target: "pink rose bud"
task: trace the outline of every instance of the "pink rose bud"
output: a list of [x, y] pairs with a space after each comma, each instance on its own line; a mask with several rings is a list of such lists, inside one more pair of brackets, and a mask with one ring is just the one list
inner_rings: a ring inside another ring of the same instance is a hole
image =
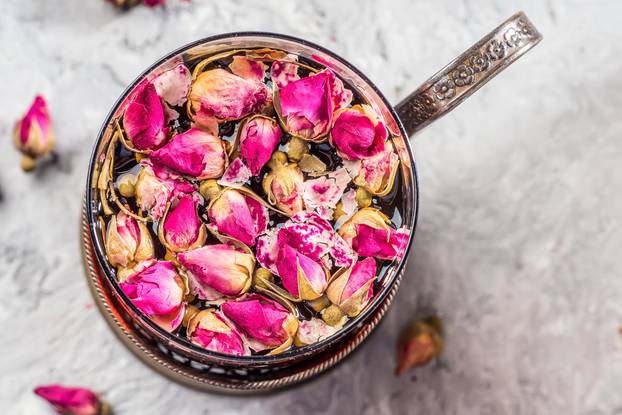
[[372, 258], [367, 258], [348, 268], [343, 268], [335, 274], [331, 282], [326, 291], [327, 298], [344, 313], [350, 317], [355, 317], [363, 310], [369, 301], [373, 294], [373, 289], [372, 284], [376, 277], [376, 261]]
[[154, 220], [159, 220], [163, 215], [167, 205], [173, 198], [192, 193], [196, 190], [194, 186], [175, 174], [147, 162], [142, 162], [142, 168], [137, 178], [135, 186], [135, 196], [137, 205], [143, 210], [148, 211], [150, 216]]
[[41, 95], [37, 95], [26, 113], [15, 125], [13, 135], [15, 147], [23, 154], [22, 167], [25, 171], [32, 170], [35, 166], [35, 160], [49, 153], [53, 148], [55, 141], [55, 136], [51, 124], [51, 119], [49, 115], [45, 99]]
[[104, 415], [109, 413], [108, 406], [100, 401], [97, 395], [89, 389], [78, 387], [68, 387], [56, 384], [56, 385], [39, 386], [34, 391], [34, 393], [49, 402], [59, 414], [72, 415]]
[[202, 246], [205, 242], [207, 235], [206, 228], [199, 216], [197, 210], [197, 206], [191, 195], [184, 195], [179, 200], [177, 204], [171, 208], [160, 223], [159, 237], [162, 243], [173, 252], [178, 252], [196, 248]]
[[174, 136], [173, 139], [160, 149], [153, 152], [150, 156], [154, 163], [167, 167], [182, 174], [192, 176], [201, 180], [220, 177], [225, 170], [226, 158], [223, 141], [218, 137], [197, 128], [193, 128], [183, 133]]
[[300, 347], [306, 345], [316, 343], [325, 339], [337, 332], [338, 327], [329, 325], [319, 318], [312, 318], [309, 320], [300, 321], [298, 330], [294, 341], [296, 345]]
[[189, 95], [190, 107], [190, 112], [196, 122], [201, 125], [210, 125], [208, 120], [227, 121], [240, 119], [248, 115], [261, 111], [269, 100], [269, 91], [265, 84], [240, 77], [224, 69], [212, 69], [198, 75], [193, 84]]
[[271, 169], [270, 173], [266, 174], [262, 182], [262, 186], [269, 203], [290, 216], [296, 214], [304, 209], [304, 203], [302, 195], [303, 189], [304, 177], [297, 165], [281, 160], [280, 154], [287, 160], [286, 156], [280, 152], [275, 152], [269, 163]]
[[350, 108], [345, 108], [335, 112], [333, 126], [330, 135], [330, 143], [337, 148], [338, 154], [343, 158], [352, 160], [369, 158], [383, 152], [388, 133], [384, 125], [378, 118], [371, 107], [367, 105], [356, 105]]
[[354, 183], [364, 188], [374, 195], [380, 196], [384, 196], [391, 192], [393, 188], [399, 164], [399, 158], [393, 150], [393, 147], [390, 141], [386, 141], [384, 147], [383, 151], [371, 157], [362, 159], [358, 173], [354, 180]]
[[134, 219], [123, 212], [119, 212], [118, 214], [112, 217], [107, 227], [105, 245], [106, 251], [110, 264], [117, 267], [128, 267], [133, 263], [137, 263], [153, 257], [154, 250], [151, 236], [145, 224]]
[[220, 308], [225, 316], [231, 320], [242, 332], [248, 336], [251, 347], [256, 351], [278, 348], [271, 353], [275, 354], [286, 349], [291, 345], [298, 326], [298, 319], [282, 305], [273, 300], [258, 294], [249, 294], [237, 300], [224, 302]]
[[361, 256], [366, 256], [390, 260], [402, 258], [409, 238], [409, 231], [404, 228], [396, 230], [389, 225], [392, 222], [386, 216], [376, 209], [372, 208], [364, 208], [355, 213], [349, 220], [345, 222], [339, 230], [339, 233], [348, 244]]
[[217, 196], [211, 200], [207, 211], [210, 221], [217, 229], [221, 233], [232, 237], [250, 246], [255, 245], [257, 236], [265, 231], [268, 223], [269, 218], [267, 209], [257, 197], [252, 195], [241, 189], [226, 188]]
[[245, 120], [239, 132], [239, 138], [241, 157], [254, 176], [258, 176], [262, 168], [270, 159], [273, 153], [281, 140], [282, 134], [281, 130], [277, 122], [270, 118], [265, 116], [257, 115]]
[[246, 252], [226, 244], [218, 244], [205, 246], [178, 254], [178, 260], [188, 272], [189, 282], [191, 288], [198, 297], [205, 300], [215, 300], [226, 296], [233, 297], [245, 293], [250, 287], [255, 264], [254, 256], [250, 251]]
[[424, 319], [415, 321], [408, 326], [403, 330], [397, 343], [397, 352], [396, 356], [397, 364], [395, 371], [397, 376], [410, 369], [415, 367], [424, 365], [440, 355], [443, 349], [443, 341], [442, 334], [443, 324], [441, 319], [435, 316]]
[[240, 334], [222, 314], [209, 309], [205, 309], [194, 315], [189, 321], [187, 332], [192, 343], [211, 351], [238, 356], [244, 356], [251, 355]]
[[[299, 79], [298, 70], [298, 65], [295, 63], [284, 61], [277, 61], [279, 60], [273, 62], [271, 66], [270, 73], [271, 79], [276, 88], [284, 88], [288, 84]], [[293, 60], [295, 60], [298, 58], [294, 55], [289, 55], [287, 56]]]
[[279, 250], [276, 266], [278, 274], [281, 278], [283, 286], [293, 297], [305, 300], [313, 300], [321, 296], [324, 292], [327, 286], [328, 272], [324, 266], [317, 261], [315, 261], [308, 256], [295, 249], [287, 243], [289, 239], [285, 233], [279, 233], [277, 238]]
[[181, 106], [186, 102], [192, 79], [190, 71], [183, 63], [180, 63], [172, 68], [162, 72], [154, 77], [152, 81], [159, 97], [171, 106]]
[[232, 73], [248, 80], [262, 83], [265, 75], [266, 65], [259, 60], [251, 59], [241, 55], [237, 55], [232, 57], [232, 63], [228, 65]]
[[167, 261], [149, 261], [138, 265], [135, 272], [119, 283], [123, 292], [127, 295], [134, 305], [153, 320], [165, 330], [171, 332], [181, 325], [185, 310], [183, 299], [185, 292], [185, 285], [172, 263]]
[[128, 104], [123, 117], [123, 127], [128, 138], [134, 148], [140, 151], [148, 151], [153, 150], [161, 146], [166, 140], [169, 130], [166, 126], [165, 115], [163, 105], [159, 96], [153, 83], [146, 81], [142, 81], [130, 95]]

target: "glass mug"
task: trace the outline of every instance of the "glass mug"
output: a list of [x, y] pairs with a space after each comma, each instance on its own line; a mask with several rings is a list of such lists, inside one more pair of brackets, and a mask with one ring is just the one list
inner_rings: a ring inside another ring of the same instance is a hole
[[[271, 389], [302, 381], [335, 365], [359, 345], [377, 325], [388, 308], [401, 280], [414, 234], [418, 211], [418, 189], [415, 165], [408, 138], [455, 107], [498, 73], [538, 43], [542, 37], [524, 14], [520, 12], [510, 18], [428, 80], [394, 108], [368, 78], [345, 60], [324, 48], [304, 40], [277, 34], [253, 32], [242, 32], [212, 36], [192, 43], [170, 53], [142, 73], [124, 92], [108, 115], [98, 136], [90, 162], [84, 208], [83, 253], [91, 287], [101, 311], [121, 338], [142, 360], [169, 377], [199, 388], [234, 391], [253, 391]], [[385, 271], [382, 285], [364, 310], [333, 335], [316, 343], [288, 350], [278, 355], [233, 356], [208, 351], [163, 330], [135, 307], [118, 286], [113, 270], [106, 259], [101, 227], [98, 218], [100, 206], [96, 189], [99, 169], [106, 146], [112, 135], [111, 120], [122, 114], [129, 94], [135, 86], [150, 73], [163, 71], [176, 65], [180, 59], [194, 63], [208, 56], [231, 49], [270, 48], [283, 50], [329, 67], [379, 113], [394, 136], [393, 143], [400, 160], [402, 203], [403, 225], [412, 230], [404, 256]]]

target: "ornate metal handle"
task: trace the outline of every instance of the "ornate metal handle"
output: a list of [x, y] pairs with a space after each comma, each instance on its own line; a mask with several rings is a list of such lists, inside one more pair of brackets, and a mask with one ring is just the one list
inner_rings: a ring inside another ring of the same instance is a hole
[[503, 23], [436, 74], [396, 106], [397, 112], [407, 132], [411, 136], [429, 124], [447, 113], [476, 91], [496, 75], [541, 41], [542, 37], [523, 12], [518, 12]]

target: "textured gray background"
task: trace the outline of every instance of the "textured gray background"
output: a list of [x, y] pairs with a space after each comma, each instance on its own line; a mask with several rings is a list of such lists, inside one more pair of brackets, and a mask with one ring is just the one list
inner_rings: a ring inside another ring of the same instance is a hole
[[[89, 386], [102, 392], [120, 414], [258, 414], [262, 413], [411, 414], [622, 414], [622, 337], [617, 333], [622, 320], [622, 229], [619, 216], [622, 211], [622, 114], [622, 4], [619, 0], [443, 1], [227, 1], [195, 0], [190, 4], [174, 3], [165, 10], [138, 9], [120, 15], [100, 0], [1, 0], [0, 5], [0, 191], [0, 413], [44, 415], [50, 411], [30, 392], [36, 384], [55, 382]], [[243, 29], [276, 31], [304, 37], [333, 49], [365, 71], [394, 103], [490, 29], [521, 7], [546, 37], [542, 44], [450, 115], [414, 138], [422, 192], [420, 220], [407, 276], [386, 321], [355, 357], [329, 374], [293, 390], [271, 396], [247, 398], [202, 394], [169, 382], [142, 365], [119, 344], [92, 305], [81, 271], [77, 227], [86, 166], [97, 129], [117, 96], [131, 79], [165, 52], [202, 36]], [[402, 325], [415, 311], [427, 308], [437, 310], [446, 322], [447, 348], [440, 362], [417, 371], [417, 380], [393, 377], [394, 341]], [[58, 138], [59, 164], [30, 175], [23, 174], [9, 138], [13, 123], [38, 91], [48, 98]]]

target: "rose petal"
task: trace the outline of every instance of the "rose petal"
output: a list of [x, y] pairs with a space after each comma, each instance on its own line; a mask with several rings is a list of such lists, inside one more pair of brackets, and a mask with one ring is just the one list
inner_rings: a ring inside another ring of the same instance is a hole
[[327, 324], [321, 319], [315, 317], [308, 320], [301, 321], [296, 335], [296, 342], [299, 346], [311, 344], [319, 342], [331, 336], [338, 331], [338, 327], [334, 327]]
[[228, 166], [223, 175], [218, 181], [218, 185], [219, 184], [224, 187], [233, 187], [238, 188], [242, 187], [245, 183], [249, 181], [252, 175], [250, 170], [239, 157]]
[[165, 124], [165, 116], [163, 106], [159, 96], [153, 83], [146, 81], [139, 84], [130, 96], [129, 101], [123, 117], [123, 127], [134, 148], [142, 151], [153, 150], [161, 146], [166, 140], [169, 131]]
[[314, 179], [305, 181], [303, 185], [303, 198], [306, 209], [311, 210], [321, 208], [334, 208], [342, 196], [344, 191], [351, 179], [345, 168], [341, 168], [324, 176]]
[[225, 317], [220, 313], [208, 309], [200, 312], [190, 320], [188, 328], [188, 336], [192, 342], [208, 350], [238, 356], [250, 355], [240, 334]]
[[208, 215], [211, 221], [221, 233], [228, 235], [250, 246], [255, 244], [257, 236], [265, 231], [268, 221], [268, 212], [266, 207], [260, 202], [254, 198], [236, 189], [226, 189], [215, 199], [211, 203], [208, 209]]
[[338, 154], [343, 158], [352, 160], [372, 157], [384, 151], [387, 135], [387, 131], [383, 123], [379, 121], [377, 116], [369, 106], [365, 105], [357, 105], [351, 108], [347, 108], [336, 112], [330, 135], [330, 141], [337, 149]]
[[[274, 61], [271, 66], [270, 73], [272, 81], [277, 88], [282, 88], [291, 82], [301, 79], [298, 74], [298, 66], [297, 64], [285, 61]], [[293, 60], [297, 60], [297, 56], [293, 55], [288, 55], [289, 58]]]
[[172, 106], [182, 106], [186, 101], [192, 79], [192, 75], [188, 69], [183, 63], [179, 63], [178, 65], [155, 76], [152, 81], [159, 96], [163, 100], [168, 104]]
[[258, 82], [262, 82], [265, 75], [266, 65], [262, 62], [254, 59], [250, 59], [244, 56], [237, 55], [232, 58], [233, 60], [229, 67], [233, 74], [252, 81]]
[[73, 415], [99, 415], [100, 403], [99, 399], [95, 393], [88, 389], [79, 387], [68, 387], [56, 384], [54, 385], [40, 386], [34, 389], [34, 393], [49, 402], [55, 408], [58, 413]]
[[281, 139], [282, 135], [281, 129], [273, 119], [262, 116], [255, 116], [244, 122], [240, 130], [239, 137], [241, 157], [249, 168], [254, 176], [259, 175], [261, 169], [268, 161], [275, 150]]

